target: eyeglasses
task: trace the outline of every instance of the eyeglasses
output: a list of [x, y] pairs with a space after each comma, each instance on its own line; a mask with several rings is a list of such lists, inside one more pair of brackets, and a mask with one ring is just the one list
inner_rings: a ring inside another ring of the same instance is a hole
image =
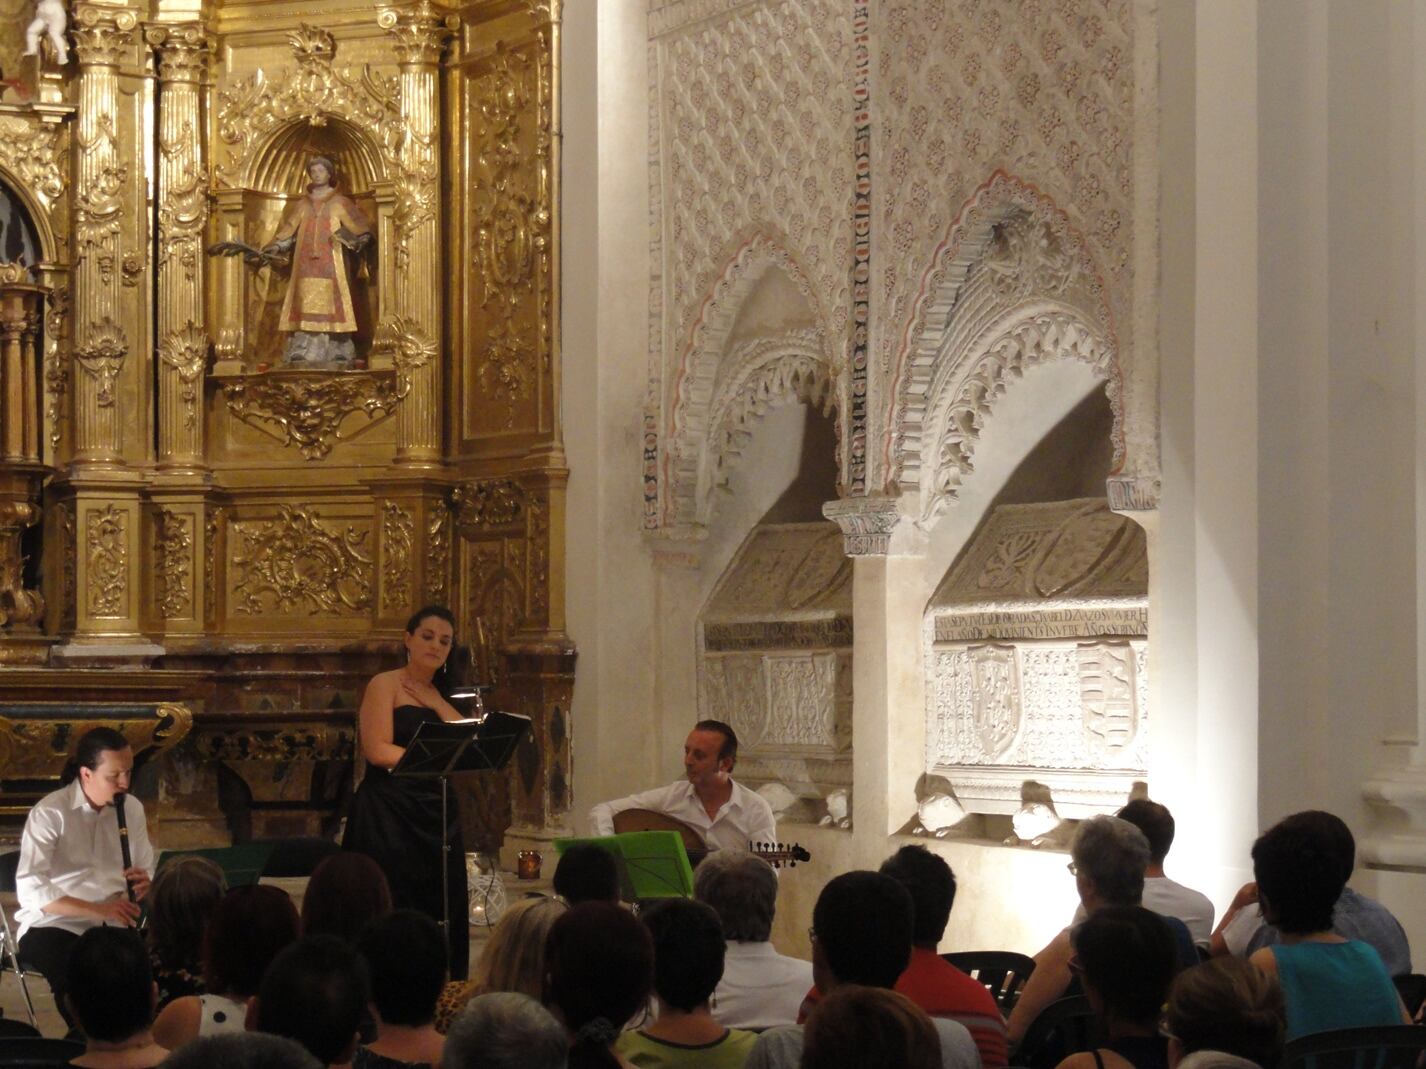
[[1077, 876], [1079, 869], [1077, 863], [1073, 861], [1067, 863], [1066, 867], [1069, 873], [1073, 876]]

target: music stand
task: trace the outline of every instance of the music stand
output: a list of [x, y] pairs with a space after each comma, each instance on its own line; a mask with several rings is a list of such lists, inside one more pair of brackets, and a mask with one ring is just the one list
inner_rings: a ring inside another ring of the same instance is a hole
[[685, 846], [678, 833], [671, 831], [646, 831], [623, 833], [605, 837], [555, 839], [556, 854], [562, 855], [571, 845], [586, 843], [598, 846], [613, 855], [619, 875], [622, 897], [627, 901], [691, 896], [693, 892], [693, 874]]
[[209, 859], [221, 868], [229, 888], [253, 884], [258, 882], [274, 848], [271, 843], [244, 843], [227, 847], [168, 850], [162, 852], [155, 869], [155, 878], [176, 858], [184, 856], [197, 856]]
[[424, 722], [418, 726], [401, 759], [390, 771], [393, 776], [439, 779], [441, 787], [442, 854], [441, 867], [443, 917], [441, 922], [446, 943], [448, 965], [450, 936], [448, 805], [448, 784], [451, 773], [465, 771], [499, 771], [506, 766], [531, 726], [530, 717], [490, 710], [479, 720]]

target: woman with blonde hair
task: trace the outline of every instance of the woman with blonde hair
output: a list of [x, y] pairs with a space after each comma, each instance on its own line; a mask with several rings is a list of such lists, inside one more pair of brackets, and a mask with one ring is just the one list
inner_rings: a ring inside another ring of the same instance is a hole
[[1276, 1065], [1282, 1050], [1286, 1028], [1284, 996], [1278, 981], [1241, 958], [1216, 958], [1181, 973], [1171, 987], [1161, 1029], [1168, 1037], [1169, 1066], [1190, 1069], [1255, 1069]]
[[519, 900], [510, 906], [495, 927], [474, 970], [470, 981], [448, 984], [437, 1005], [436, 1030], [443, 1034], [467, 1003], [477, 995], [490, 992], [518, 992], [539, 1000], [542, 996], [544, 977], [544, 948], [550, 930], [557, 919], [567, 911], [565, 903], [551, 897], [539, 896]]

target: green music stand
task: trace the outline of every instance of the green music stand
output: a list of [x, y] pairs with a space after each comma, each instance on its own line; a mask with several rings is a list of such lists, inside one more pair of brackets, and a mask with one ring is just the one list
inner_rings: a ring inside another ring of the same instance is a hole
[[561, 856], [571, 845], [589, 843], [606, 850], [614, 856], [619, 874], [622, 898], [626, 901], [692, 896], [693, 890], [692, 870], [682, 839], [674, 831], [644, 831], [602, 837], [561, 839], [555, 840], [556, 853]]
[[163, 851], [156, 867], [155, 877], [175, 858], [183, 856], [199, 856], [211, 860], [222, 869], [229, 888], [257, 883], [274, 848], [271, 843], [247, 843], [226, 847]]

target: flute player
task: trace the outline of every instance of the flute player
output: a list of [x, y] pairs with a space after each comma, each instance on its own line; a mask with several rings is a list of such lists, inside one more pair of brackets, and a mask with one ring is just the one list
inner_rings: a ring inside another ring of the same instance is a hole
[[128, 791], [135, 755], [124, 736], [112, 728], [97, 727], [82, 735], [73, 758], [78, 773], [72, 782], [40, 800], [28, 815], [21, 840], [17, 885], [20, 960], [46, 977], [61, 1013], [72, 1026], [64, 989], [69, 956], [83, 931], [101, 925], [132, 927], [140, 917], [139, 903], [148, 892], [154, 859], [141, 803], [128, 797], [125, 806], [131, 862], [126, 868], [115, 799]]

